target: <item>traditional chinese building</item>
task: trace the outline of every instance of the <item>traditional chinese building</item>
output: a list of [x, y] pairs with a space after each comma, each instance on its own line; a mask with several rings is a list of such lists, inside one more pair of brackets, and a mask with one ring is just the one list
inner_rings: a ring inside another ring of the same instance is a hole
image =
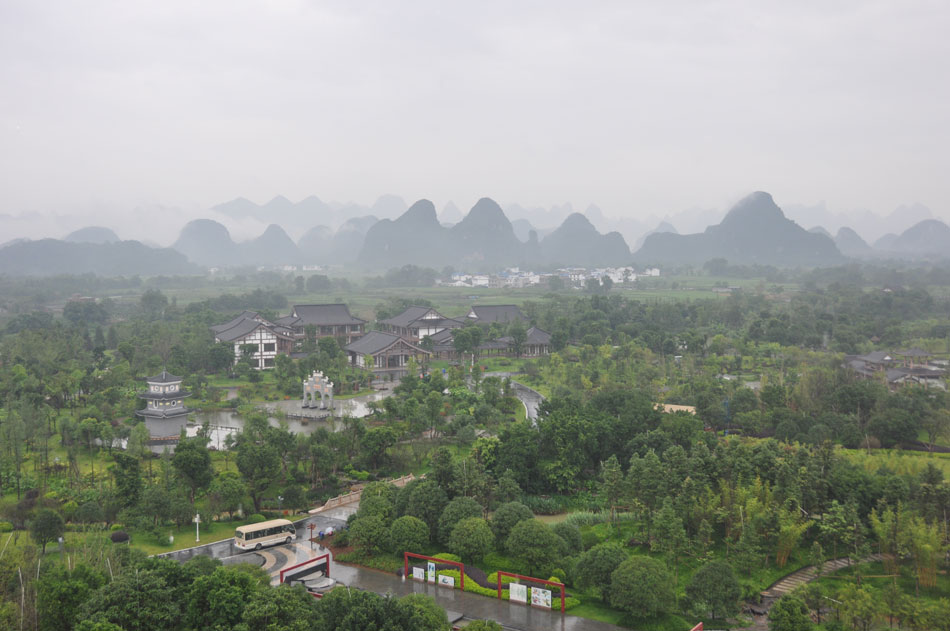
[[256, 347], [253, 353], [247, 353], [247, 358], [255, 370], [273, 368], [277, 354], [288, 354], [293, 351], [295, 339], [293, 330], [270, 322], [255, 312], [246, 311], [229, 322], [211, 327], [216, 342], [224, 342], [232, 345], [234, 350], [234, 362], [245, 358], [244, 348]]
[[160, 451], [166, 446], [173, 450], [187, 421], [187, 415], [192, 411], [183, 405], [183, 400], [191, 394], [182, 388], [182, 377], [175, 376], [163, 370], [159, 375], [146, 378], [148, 389], [139, 396], [148, 403], [144, 409], [135, 412], [143, 418], [150, 435], [150, 447], [155, 451]]
[[311, 305], [294, 305], [291, 314], [276, 320], [275, 324], [291, 329], [298, 344], [305, 339], [307, 326], [312, 326], [317, 339], [327, 337], [335, 337], [342, 346], [357, 340], [364, 334], [366, 321], [352, 316], [346, 304], [313, 304]]
[[379, 321], [379, 325], [383, 331], [402, 337], [411, 343], [417, 343], [427, 336], [431, 336], [444, 330], [460, 328], [465, 324], [461, 321], [443, 316], [437, 310], [427, 307], [413, 306], [408, 308], [402, 313], [391, 318]]
[[517, 305], [480, 305], [472, 307], [468, 315], [469, 320], [481, 324], [489, 325], [494, 323], [505, 324], [509, 324], [517, 321], [526, 322], [528, 319]]
[[344, 349], [352, 365], [367, 369], [378, 375], [404, 376], [407, 372], [409, 360], [414, 359], [420, 363], [424, 361], [430, 356], [429, 352], [408, 342], [399, 336], [379, 331], [371, 331], [361, 338], [345, 346]]

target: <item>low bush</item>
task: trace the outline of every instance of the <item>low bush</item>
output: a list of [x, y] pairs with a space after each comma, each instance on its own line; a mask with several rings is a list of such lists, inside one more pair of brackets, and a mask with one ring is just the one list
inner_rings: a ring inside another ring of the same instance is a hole
[[559, 514], [564, 509], [560, 499], [552, 497], [530, 496], [525, 496], [523, 502], [534, 514], [547, 515]]
[[249, 524], [254, 524], [262, 522], [268, 520], [265, 516], [261, 514], [250, 514], [247, 520]]
[[457, 555], [447, 552], [443, 552], [433, 555], [433, 558], [441, 559], [443, 560], [457, 562], [461, 562], [461, 558]]
[[129, 541], [130, 537], [128, 533], [122, 530], [118, 530], [110, 533], [110, 538], [113, 543], [121, 543]]
[[13, 531], [13, 524], [7, 521], [2, 521], [0, 524], [0, 533], [7, 533]]

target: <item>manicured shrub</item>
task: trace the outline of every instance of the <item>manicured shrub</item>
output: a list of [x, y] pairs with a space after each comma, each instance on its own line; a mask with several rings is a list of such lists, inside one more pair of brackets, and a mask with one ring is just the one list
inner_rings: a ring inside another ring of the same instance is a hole
[[435, 558], [440, 559], [448, 561], [461, 562], [461, 558], [457, 555], [452, 553], [445, 552], [441, 552], [432, 556]]
[[121, 543], [129, 541], [130, 537], [128, 533], [122, 530], [118, 530], [110, 533], [110, 538], [113, 543]]
[[439, 518], [438, 525], [438, 530], [439, 541], [443, 544], [448, 544], [454, 528], [461, 521], [468, 518], [481, 517], [483, 513], [483, 507], [471, 497], [459, 496], [450, 501], [445, 507]]
[[499, 506], [491, 518], [491, 526], [498, 542], [503, 543], [507, 538], [514, 526], [521, 521], [533, 519], [534, 515], [528, 507], [519, 502], [509, 502]]
[[552, 528], [553, 532], [564, 540], [567, 545], [567, 550], [564, 551], [564, 554], [575, 554], [581, 551], [583, 547], [581, 532], [576, 525], [561, 522], [556, 524]]
[[389, 548], [389, 529], [379, 516], [375, 515], [358, 519], [353, 523], [349, 530], [349, 540], [352, 544], [363, 552], [372, 554]]
[[251, 514], [248, 518], [248, 524], [254, 524], [258, 523], [268, 520], [265, 516], [261, 514]]
[[457, 554], [466, 562], [476, 562], [480, 560], [493, 548], [494, 536], [486, 521], [479, 517], [471, 517], [460, 521], [455, 526], [449, 539], [449, 546], [452, 551]]
[[428, 526], [421, 520], [415, 517], [407, 515], [399, 518], [392, 522], [389, 530], [391, 550], [397, 555], [402, 556], [404, 552], [418, 552], [426, 547], [429, 542], [429, 533]]
[[531, 575], [538, 573], [549, 573], [558, 558], [562, 556], [562, 550], [565, 545], [562, 539], [556, 535], [545, 523], [533, 519], [519, 522], [512, 529], [506, 541], [506, 548], [510, 554], [524, 563]]
[[636, 616], [650, 617], [669, 611], [674, 604], [673, 579], [666, 567], [658, 560], [644, 556], [632, 556], [619, 565], [612, 573], [609, 599], [611, 604]]

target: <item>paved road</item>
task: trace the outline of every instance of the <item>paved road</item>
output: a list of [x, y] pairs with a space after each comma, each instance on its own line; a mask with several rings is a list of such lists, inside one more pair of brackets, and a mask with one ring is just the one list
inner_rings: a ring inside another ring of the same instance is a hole
[[507, 628], [528, 631], [617, 631], [620, 627], [605, 623], [569, 615], [562, 616], [559, 611], [549, 611], [469, 593], [465, 593], [455, 589], [409, 580], [404, 581], [392, 574], [339, 564], [331, 564], [331, 575], [342, 583], [383, 594], [390, 593], [397, 596], [418, 593], [430, 595], [444, 609], [463, 614], [466, 618], [495, 620]]
[[525, 406], [527, 419], [531, 421], [534, 425], [538, 416], [538, 409], [541, 402], [545, 398], [541, 394], [527, 386], [516, 381], [514, 379], [519, 373], [506, 372], [502, 371], [485, 372], [484, 376], [492, 376], [502, 378], [512, 378], [512, 389], [515, 395]]
[[535, 424], [538, 417], [538, 409], [544, 398], [541, 394], [532, 389], [517, 382], [512, 381], [512, 388], [516, 396], [521, 400], [525, 407], [526, 411], [526, 418]]
[[[165, 553], [157, 556], [172, 558], [182, 562], [198, 555], [206, 555], [227, 562], [239, 562], [245, 559], [249, 562], [261, 565], [262, 554], [253, 552], [245, 552], [233, 547], [233, 538], [224, 540], [187, 549]], [[296, 522], [297, 540], [290, 548], [298, 544], [308, 546], [307, 541], [310, 531], [307, 525], [312, 522], [316, 525], [315, 533], [330, 527], [337, 529], [345, 525], [347, 516], [359, 507], [355, 505], [336, 508], [308, 517]], [[297, 552], [291, 555], [281, 551], [277, 553], [286, 561], [298, 558]], [[276, 546], [263, 551], [282, 550], [286, 546]], [[294, 562], [298, 562], [312, 557], [304, 557]], [[283, 562], [277, 569], [284, 567]], [[300, 557], [305, 554], [300, 550]]]

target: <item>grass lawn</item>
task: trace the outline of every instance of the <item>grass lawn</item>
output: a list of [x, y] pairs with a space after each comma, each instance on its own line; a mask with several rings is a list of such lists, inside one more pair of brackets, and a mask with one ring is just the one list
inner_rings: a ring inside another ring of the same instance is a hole
[[950, 477], [950, 454], [933, 453], [904, 450], [886, 449], [879, 449], [868, 451], [860, 449], [841, 449], [841, 454], [870, 473], [875, 472], [882, 468], [886, 468], [899, 475], [919, 475], [931, 463], [941, 470], [945, 477]]
[[[950, 446], [950, 436], [945, 437], [937, 437], [934, 444], [940, 446]], [[929, 437], [927, 432], [922, 429], [918, 433], [917, 440], [929, 445]]]

